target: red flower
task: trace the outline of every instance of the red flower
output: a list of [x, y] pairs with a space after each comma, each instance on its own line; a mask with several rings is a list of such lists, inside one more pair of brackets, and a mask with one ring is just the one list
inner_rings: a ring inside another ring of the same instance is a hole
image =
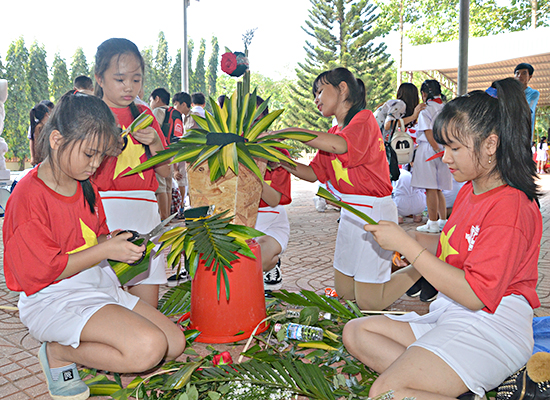
[[234, 72], [237, 67], [237, 58], [235, 54], [230, 52], [227, 52], [222, 55], [221, 63], [221, 67], [222, 71], [228, 74], [230, 74]]
[[213, 361], [212, 361], [214, 365], [229, 365], [233, 363], [232, 357], [228, 351], [224, 351], [224, 352], [214, 356]]

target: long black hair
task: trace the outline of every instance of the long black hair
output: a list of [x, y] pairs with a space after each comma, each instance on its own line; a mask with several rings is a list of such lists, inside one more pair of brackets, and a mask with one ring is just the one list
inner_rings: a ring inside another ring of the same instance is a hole
[[492, 86], [497, 92], [497, 99], [483, 91], [474, 91], [453, 100], [445, 106], [434, 122], [433, 132], [435, 141], [444, 145], [449, 143], [452, 136], [461, 143], [465, 145], [467, 136], [473, 139], [474, 154], [479, 163], [481, 145], [490, 134], [495, 134], [500, 138], [496, 152], [496, 164], [491, 173], [498, 174], [507, 184], [524, 192], [530, 200], [537, 199], [540, 194], [535, 182], [536, 176], [536, 165], [532, 158], [531, 143], [531, 114], [521, 84], [515, 78], [508, 78], [493, 82]]
[[542, 149], [542, 145], [545, 143], [547, 138], [544, 135], [543, 137], [542, 135], [541, 140], [539, 144], [539, 149], [543, 150]]
[[341, 67], [321, 73], [315, 80], [312, 86], [312, 92], [315, 98], [320, 84], [330, 84], [339, 90], [339, 84], [342, 82], [346, 82], [348, 89], [348, 96], [345, 100], [350, 103], [351, 107], [348, 112], [344, 120], [344, 126], [348, 125], [352, 118], [360, 111], [366, 109], [366, 99], [365, 86], [362, 80], [354, 77], [354, 76], [348, 69]]
[[[59, 169], [60, 161], [67, 151], [70, 152], [82, 145], [86, 141], [93, 143], [104, 156], [109, 149], [118, 144], [120, 136], [120, 131], [117, 126], [114, 115], [104, 101], [97, 97], [71, 91], [62, 97], [55, 107], [40, 136], [38, 145], [40, 149], [40, 154], [44, 155], [45, 162], [49, 162], [52, 166], [52, 171]], [[95, 213], [95, 193], [89, 180], [80, 181], [85, 199], [88, 204], [91, 212]], [[57, 152], [57, 157], [53, 157], [49, 137], [53, 130], [59, 131], [63, 138], [62, 142]]]
[[30, 121], [30, 130], [31, 136], [34, 140], [36, 139], [34, 135], [36, 127], [42, 120], [51, 110], [45, 105], [39, 102], [29, 113]]

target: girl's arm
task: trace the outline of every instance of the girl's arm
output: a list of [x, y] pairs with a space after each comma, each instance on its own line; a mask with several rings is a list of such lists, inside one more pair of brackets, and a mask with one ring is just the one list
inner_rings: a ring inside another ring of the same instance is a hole
[[424, 276], [435, 288], [460, 304], [472, 310], [479, 310], [485, 307], [483, 303], [478, 297], [470, 286], [465, 277], [464, 271], [446, 263], [433, 255], [396, 224], [388, 221], [380, 221], [378, 225], [366, 225], [364, 229], [373, 234], [375, 239], [383, 249], [397, 251], [407, 258], [414, 266], [414, 268]]
[[314, 182], [318, 180], [318, 178], [315, 173], [311, 166], [297, 162], [295, 167], [285, 163], [281, 163], [281, 166], [286, 170], [299, 178], [310, 182]]
[[[136, 140], [145, 145], [149, 146], [150, 151], [152, 156], [156, 155], [160, 151], [164, 150], [163, 144], [157, 132], [153, 127], [150, 126], [146, 128], [132, 133], [132, 134]], [[171, 176], [170, 160], [168, 160], [162, 163], [161, 163], [154, 167], [155, 172], [161, 176], [165, 178]]]
[[56, 280], [63, 279], [74, 275], [97, 264], [105, 259], [110, 259], [119, 261], [130, 264], [140, 259], [142, 254], [145, 249], [144, 245], [138, 246], [128, 241], [132, 234], [128, 232], [115, 236], [108, 240], [102, 238], [101, 243], [76, 253], [69, 255], [68, 261], [66, 266], [62, 273], [58, 276]]
[[347, 144], [346, 140], [340, 136], [329, 133], [323, 132], [319, 132], [305, 129], [301, 128], [286, 128], [279, 131], [272, 132], [274, 133], [299, 132], [314, 134], [318, 136], [316, 138], [304, 143], [310, 146], [326, 152], [337, 154], [343, 154], [348, 151]]
[[261, 196], [262, 200], [266, 203], [271, 207], [276, 207], [280, 202], [282, 195], [283, 194], [279, 192], [273, 188], [268, 184], [264, 181], [262, 184], [262, 192]]
[[31, 165], [33, 165], [34, 166], [36, 164], [35, 157], [34, 139], [29, 139], [30, 155], [31, 161]]
[[[426, 103], [421, 103], [416, 106], [412, 115], [407, 117], [403, 118], [404, 125], [406, 125], [414, 121], [418, 118], [420, 111], [424, 110], [427, 106]], [[391, 127], [391, 123], [394, 121], [389, 121], [385, 123], [384, 128], [385, 130], [389, 130]]]
[[435, 152], [438, 153], [440, 150], [439, 144], [436, 142], [433, 136], [433, 130], [429, 129], [431, 130], [425, 130], [424, 133], [426, 137], [426, 138], [432, 147]]

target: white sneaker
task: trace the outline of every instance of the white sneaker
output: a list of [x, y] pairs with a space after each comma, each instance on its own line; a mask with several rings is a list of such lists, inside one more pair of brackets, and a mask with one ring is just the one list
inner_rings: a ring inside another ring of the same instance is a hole
[[427, 233], [440, 233], [440, 230], [439, 223], [436, 221], [427, 220], [429, 221], [424, 225], [418, 226], [416, 229], [417, 231]]
[[440, 229], [440, 231], [442, 231], [444, 227], [447, 222], [447, 219], [444, 220], [440, 219], [437, 221]]

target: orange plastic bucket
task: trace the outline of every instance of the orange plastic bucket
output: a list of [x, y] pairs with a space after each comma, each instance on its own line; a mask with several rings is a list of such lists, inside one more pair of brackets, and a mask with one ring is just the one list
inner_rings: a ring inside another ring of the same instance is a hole
[[[257, 258], [253, 259], [243, 256], [231, 263], [233, 268], [227, 271], [230, 290], [230, 299], [226, 299], [225, 285], [222, 279], [219, 301], [217, 295], [216, 273], [210, 268], [206, 268], [204, 261], [200, 261], [197, 272], [192, 282], [190, 321], [189, 328], [202, 331], [195, 341], [205, 343], [225, 343], [234, 342], [249, 338], [256, 327], [266, 316], [266, 311], [261, 262], [260, 245], [253, 240], [248, 243], [252, 251]], [[270, 325], [264, 322], [259, 327], [255, 334], [265, 331]]]

